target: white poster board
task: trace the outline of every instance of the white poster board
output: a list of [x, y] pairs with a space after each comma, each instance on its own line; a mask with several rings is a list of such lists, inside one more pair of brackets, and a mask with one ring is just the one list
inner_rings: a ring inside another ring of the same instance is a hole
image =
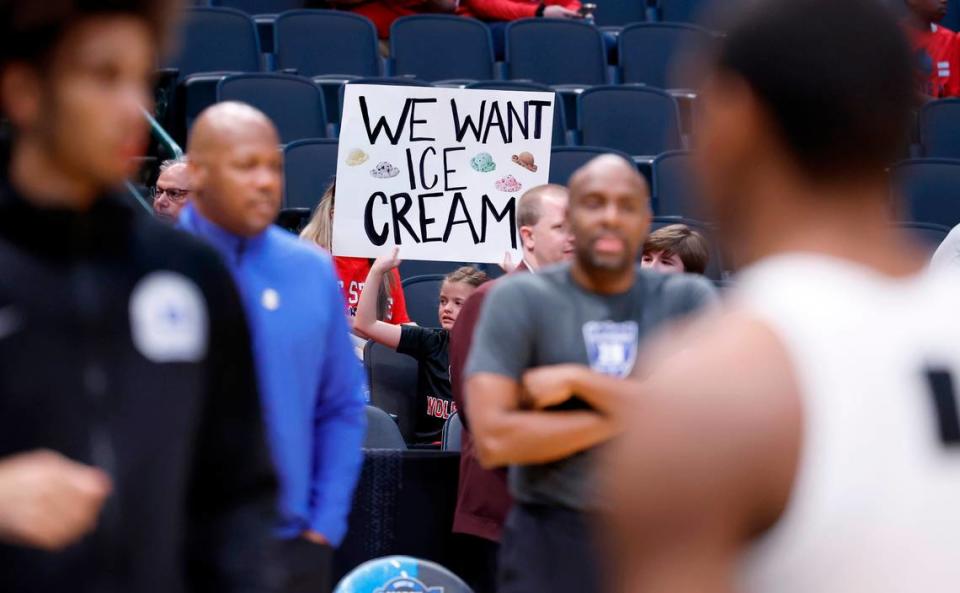
[[402, 259], [498, 263], [509, 250], [518, 262], [519, 237], [516, 218], [518, 200], [526, 190], [548, 182], [553, 121], [554, 93], [452, 89], [442, 88], [346, 84], [338, 154], [336, 198], [333, 233], [333, 253], [340, 256], [375, 257], [398, 245]]

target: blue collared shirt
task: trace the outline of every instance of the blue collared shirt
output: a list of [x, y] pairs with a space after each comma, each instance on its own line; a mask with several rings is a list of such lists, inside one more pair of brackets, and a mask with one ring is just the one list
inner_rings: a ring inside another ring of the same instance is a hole
[[364, 381], [361, 365], [353, 353], [336, 274], [329, 256], [276, 226], [253, 238], [237, 237], [201, 216], [190, 204], [181, 213], [178, 226], [212, 244], [223, 255], [243, 298], [251, 330], [263, 409], [274, 460], [281, 481], [279, 536], [294, 537], [309, 529], [321, 533], [336, 547], [345, 535], [352, 496], [362, 466], [362, 445], [365, 432]]

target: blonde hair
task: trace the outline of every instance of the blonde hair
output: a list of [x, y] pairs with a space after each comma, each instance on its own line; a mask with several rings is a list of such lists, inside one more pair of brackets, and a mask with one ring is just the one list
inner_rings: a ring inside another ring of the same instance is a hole
[[447, 274], [444, 278], [444, 282], [456, 283], [461, 282], [468, 284], [476, 288], [480, 286], [489, 280], [488, 275], [484, 272], [479, 270], [472, 266], [463, 266]]
[[314, 243], [331, 252], [332, 242], [332, 215], [334, 207], [336, 182], [334, 181], [327, 188], [321, 198], [310, 220], [299, 235], [302, 240]]
[[[301, 240], [313, 243], [332, 253], [332, 226], [335, 201], [336, 179], [326, 189], [319, 202], [310, 220], [301, 232], [299, 236]], [[394, 285], [392, 272], [383, 275], [383, 279], [379, 291], [377, 306], [377, 320], [385, 321]]]

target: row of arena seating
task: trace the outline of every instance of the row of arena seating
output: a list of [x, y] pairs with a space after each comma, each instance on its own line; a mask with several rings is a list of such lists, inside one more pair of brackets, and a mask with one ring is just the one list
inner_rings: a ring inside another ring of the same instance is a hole
[[[693, 22], [706, 4], [708, 0], [596, 0], [597, 8], [594, 17], [597, 25], [605, 27], [622, 26], [629, 23], [650, 20], [654, 21]], [[302, 0], [194, 0], [193, 5], [200, 6], [227, 7], [243, 11], [251, 15], [266, 15], [313, 6], [318, 3]]]
[[[955, 196], [960, 183], [960, 159], [925, 159], [904, 160], [892, 168], [892, 180], [899, 194], [903, 196], [906, 210], [898, 215], [900, 220], [941, 225], [950, 228], [960, 223], [960, 200]], [[284, 208], [312, 209], [335, 173], [337, 162], [337, 141], [332, 139], [310, 139], [295, 142], [285, 146], [285, 170], [286, 190]], [[690, 153], [685, 151], [669, 151], [637, 164], [650, 183], [654, 216], [704, 219], [691, 169]], [[565, 184], [575, 170], [599, 154], [611, 151], [629, 159], [629, 155], [601, 143], [602, 146], [554, 147], [551, 152], [549, 182]]]
[[[326, 114], [333, 122], [339, 121], [339, 94], [345, 80], [385, 76], [449, 85], [461, 86], [476, 81], [505, 80], [534, 82], [554, 87], [565, 99], [567, 129], [576, 128], [576, 93], [586, 87], [616, 83], [675, 89], [678, 96], [687, 97], [698, 84], [695, 68], [670, 69], [682, 49], [710, 42], [713, 34], [689, 24], [643, 23], [628, 26], [618, 35], [618, 66], [609, 66], [601, 30], [584, 22], [549, 19], [529, 19], [512, 22], [506, 29], [506, 63], [495, 62], [489, 28], [477, 20], [445, 15], [418, 15], [399, 19], [394, 23], [390, 57], [384, 61], [379, 55], [375, 29], [369, 20], [347, 12], [323, 10], [292, 11], [279, 15], [270, 27], [276, 39], [273, 53], [263, 53], [251, 16], [230, 9], [199, 8], [188, 11], [180, 37], [180, 53], [163, 69], [165, 86], [177, 89], [175, 101], [172, 92], [161, 93], [158, 104], [165, 112], [167, 103], [175, 103], [166, 124], [180, 140], [195, 115], [215, 100], [217, 85], [226, 74], [275, 71], [302, 76], [323, 89]], [[671, 79], [671, 70], [680, 74]]]

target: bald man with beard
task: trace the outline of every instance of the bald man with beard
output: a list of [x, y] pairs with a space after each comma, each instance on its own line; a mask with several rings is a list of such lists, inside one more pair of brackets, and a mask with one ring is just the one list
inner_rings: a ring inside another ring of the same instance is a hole
[[270, 120], [258, 110], [241, 103], [226, 102], [212, 106], [200, 115], [189, 138], [188, 158], [195, 199], [181, 212], [180, 227], [208, 241], [222, 254], [242, 293], [252, 331], [256, 366], [273, 456], [280, 477], [279, 524], [276, 532], [281, 541], [276, 567], [284, 592], [329, 592], [332, 550], [345, 536], [350, 503], [362, 461], [361, 448], [365, 430], [364, 385], [360, 367], [352, 351], [333, 263], [326, 254], [273, 225], [280, 207], [282, 192], [282, 160], [277, 132]]
[[512, 275], [498, 282], [486, 298], [469, 355], [466, 372], [466, 403], [479, 460], [486, 468], [509, 467], [509, 487], [516, 503], [507, 520], [500, 549], [498, 593], [525, 593], [542, 591], [579, 593], [603, 590], [598, 552], [594, 543], [593, 525], [602, 506], [593, 474], [599, 449], [617, 434], [627, 401], [619, 399], [608, 385], [632, 374], [640, 340], [656, 329], [715, 300], [713, 287], [703, 278], [684, 275], [663, 275], [638, 268], [637, 259], [650, 226], [649, 188], [632, 163], [613, 155], [603, 155], [578, 170], [570, 180], [567, 222], [573, 237], [574, 261], [528, 274]]

